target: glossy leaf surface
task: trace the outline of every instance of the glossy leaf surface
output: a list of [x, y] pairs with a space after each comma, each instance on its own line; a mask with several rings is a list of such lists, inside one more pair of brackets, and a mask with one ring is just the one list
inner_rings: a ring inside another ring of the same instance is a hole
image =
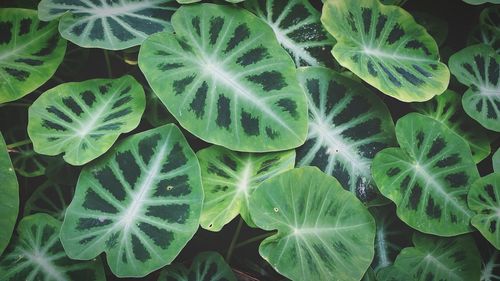
[[0, 178], [2, 182], [0, 189], [1, 194], [0, 199], [0, 229], [2, 230], [0, 233], [0, 256], [9, 242], [17, 220], [19, 205], [19, 187], [15, 172], [11, 162], [7, 148], [2, 134], [0, 132]]

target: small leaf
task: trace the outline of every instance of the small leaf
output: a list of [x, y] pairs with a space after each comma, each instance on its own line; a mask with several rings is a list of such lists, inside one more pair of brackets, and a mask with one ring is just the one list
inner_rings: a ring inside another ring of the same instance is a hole
[[25, 205], [23, 215], [26, 216], [38, 213], [45, 213], [61, 221], [63, 220], [66, 209], [74, 195], [74, 188], [72, 187], [52, 182], [49, 180], [44, 183], [36, 189], [26, 202]]
[[32, 105], [29, 109], [28, 133], [33, 143], [35, 152], [47, 155], [56, 155], [64, 152], [64, 160], [73, 165], [82, 165], [98, 157], [109, 149], [121, 133], [129, 132], [138, 126], [145, 107], [145, 99], [144, 92], [140, 84], [133, 78], [127, 75], [117, 79], [96, 79], [79, 82], [64, 83], [43, 93]]
[[0, 132], [0, 177], [1, 181], [0, 190], [0, 215], [0, 256], [9, 242], [17, 219], [19, 206], [19, 187], [15, 172], [10, 159], [4, 139]]

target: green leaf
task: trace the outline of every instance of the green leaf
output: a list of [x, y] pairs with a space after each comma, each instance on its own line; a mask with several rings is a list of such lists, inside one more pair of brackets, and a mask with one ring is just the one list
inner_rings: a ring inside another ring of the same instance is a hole
[[486, 3], [500, 4], [500, 0], [462, 0], [465, 2], [472, 5], [478, 5]]
[[460, 136], [467, 142], [471, 150], [474, 159], [477, 164], [490, 155], [491, 150], [489, 137], [488, 139], [487, 131], [476, 122], [471, 119], [465, 114], [460, 101], [460, 96], [455, 92], [451, 90], [446, 90], [444, 94], [440, 95], [425, 103], [416, 103], [412, 104], [412, 107], [422, 114], [431, 117], [440, 122]]
[[394, 125], [388, 109], [378, 97], [360, 83], [343, 76], [328, 69], [319, 67], [299, 68], [298, 73], [299, 80], [308, 98], [309, 108], [309, 130], [307, 139], [305, 144], [297, 149], [297, 166], [316, 166], [326, 173], [336, 178], [344, 188], [353, 192], [363, 202], [373, 204], [379, 203], [380, 196], [371, 177], [370, 167], [374, 156], [379, 151], [394, 144]]
[[499, 69], [500, 57], [491, 46], [480, 44], [468, 47], [456, 53], [450, 57], [449, 62], [450, 70], [459, 82], [469, 87], [462, 98], [462, 104], [466, 113], [486, 128], [500, 133], [500, 82], [499, 84], [500, 74]]
[[360, 280], [363, 281], [377, 281], [376, 275], [375, 274], [372, 268], [369, 267], [367, 271], [365, 273], [362, 279]]
[[396, 204], [398, 217], [408, 225], [421, 232], [443, 236], [451, 236], [473, 231], [469, 225], [470, 219], [473, 214], [468, 208], [465, 198], [470, 186], [479, 176], [478, 172], [467, 144], [463, 139], [441, 123], [429, 117], [415, 113], [411, 113], [398, 120], [396, 127], [396, 136], [401, 148], [387, 148], [378, 153], [374, 158], [372, 168], [373, 177], [381, 193]]
[[380, 269], [377, 273], [377, 280], [386, 281], [390, 281], [413, 280], [408, 273], [393, 265]]
[[19, 236], [11, 245], [0, 261], [0, 276], [6, 281], [30, 280], [79, 281], [102, 281], [106, 280], [101, 261], [98, 257], [90, 261], [78, 261], [72, 260], [66, 255], [59, 239], [59, 232], [62, 223], [46, 214], [36, 214], [23, 218], [20, 222], [17, 228]]
[[249, 201], [254, 190], [264, 180], [282, 172], [293, 168], [295, 161], [295, 153], [293, 150], [289, 151], [272, 153], [258, 154], [236, 152], [217, 146], [211, 146], [211, 147], [198, 151], [197, 156], [201, 165], [202, 180], [205, 197], [200, 223], [203, 228], [213, 231], [218, 231], [240, 213], [245, 222], [250, 226], [255, 226], [249, 214]]
[[500, 13], [500, 9], [497, 5], [494, 5], [487, 7], [482, 10], [480, 16], [480, 24], [489, 26], [495, 30], [495, 32], [500, 32], [500, 25], [499, 19]]
[[67, 210], [61, 232], [61, 240], [68, 256], [74, 259], [90, 260], [102, 252], [106, 252], [107, 260], [112, 272], [119, 277], [141, 277], [172, 262], [180, 251], [197, 231], [203, 197], [200, 170], [196, 156], [189, 146], [179, 129], [174, 125], [166, 125], [133, 135], [123, 140], [102, 157], [85, 166], [80, 175], [73, 200]]
[[476, 213], [471, 219], [471, 223], [495, 248], [500, 249], [500, 219], [498, 215], [498, 211], [500, 208], [500, 174], [496, 173], [492, 173], [474, 182], [471, 187], [467, 197], [467, 201], [470, 208]]
[[205, 141], [238, 151], [257, 152], [284, 150], [294, 148], [303, 143], [307, 132], [306, 97], [298, 85], [294, 63], [284, 49], [279, 45], [271, 28], [250, 12], [235, 7], [209, 4], [200, 4], [181, 7], [172, 17], [172, 23], [175, 33], [165, 32], [156, 34], [148, 38], [141, 47], [139, 55], [139, 65], [155, 93], [185, 129]]
[[43, 93], [29, 108], [28, 134], [33, 142], [35, 152], [47, 155], [56, 155], [64, 152], [64, 160], [73, 165], [82, 165], [100, 156], [110, 148], [121, 133], [129, 132], [138, 126], [145, 107], [145, 99], [144, 92], [140, 84], [132, 77], [127, 75], [117, 79], [96, 79], [79, 82], [64, 83]]
[[23, 211], [24, 216], [40, 213], [45, 213], [61, 221], [63, 220], [66, 209], [73, 197], [74, 193], [74, 188], [71, 186], [64, 185], [48, 180], [36, 189], [25, 203], [24, 212]]
[[59, 18], [59, 31], [64, 38], [82, 47], [89, 48], [100, 48], [112, 50], [120, 50], [139, 45], [151, 34], [165, 30], [172, 31], [169, 21], [171, 16], [178, 6], [174, 0], [154, 0], [138, 1], [130, 0], [114, 1], [96, 0], [92, 1], [76, 0], [72, 1], [42, 0], [38, 7], [38, 16], [41, 20], [50, 21]]
[[315, 167], [303, 167], [284, 172], [265, 181], [255, 190], [250, 200], [250, 212], [253, 220], [258, 227], [267, 231], [278, 230], [278, 233], [265, 239], [260, 245], [259, 250], [260, 255], [266, 260], [281, 274], [293, 280], [330, 280], [334, 275], [337, 280], [360, 280], [370, 264], [374, 253], [375, 222], [370, 214], [359, 200], [351, 193], [344, 190], [337, 180], [323, 173]]
[[500, 149], [499, 147], [492, 157], [492, 161], [493, 169], [495, 173], [500, 173]]
[[49, 23], [41, 22], [37, 19], [37, 11], [17, 8], [2, 8], [0, 11], [0, 28], [1, 32], [0, 41], [0, 104], [18, 99], [32, 92], [40, 86], [50, 79], [63, 59], [66, 47], [66, 41], [61, 38], [57, 31], [57, 23], [53, 22]]
[[210, 281], [237, 281], [229, 265], [225, 262], [223, 257], [218, 252], [202, 252], [195, 257], [189, 269], [179, 264], [168, 266], [162, 270], [157, 281]]
[[306, 0], [295, 0], [287, 1], [275, 0], [265, 1], [251, 0], [245, 2], [245, 7], [251, 11], [268, 24], [273, 30], [279, 43], [286, 49], [295, 62], [296, 66], [310, 66], [323, 65], [338, 68], [338, 64], [335, 62], [330, 53], [331, 46], [335, 45], [335, 40], [323, 27], [320, 20], [320, 13]]
[[0, 229], [3, 231], [0, 231], [0, 256], [9, 242], [17, 219], [19, 206], [19, 188], [15, 172], [10, 159], [4, 139], [0, 132], [0, 178], [2, 182], [0, 186]]
[[481, 270], [481, 274], [480, 281], [496, 281], [500, 280], [500, 264], [499, 255], [498, 253], [495, 249], [487, 258], [486, 262], [483, 261], [482, 267]]
[[398, 279], [401, 280], [431, 280], [454, 281], [464, 281], [479, 280], [480, 272], [480, 259], [479, 252], [471, 236], [466, 235], [450, 238], [444, 238], [420, 234], [416, 232], [413, 236], [413, 241], [414, 247], [403, 249], [396, 259], [395, 266], [400, 270], [410, 275], [412, 279]]
[[[14, 168], [18, 174], [24, 177], [35, 177], [40, 176], [45, 174], [46, 167], [49, 165], [51, 159], [49, 157], [35, 153], [33, 149], [33, 145], [30, 143], [17, 146], [11, 151], [11, 156], [12, 164]], [[26, 131], [26, 123], [22, 123], [21, 127], [13, 127], [9, 129], [6, 133], [6, 142], [12, 144], [24, 141], [28, 138]], [[26, 110], [22, 113], [26, 114]]]
[[396, 6], [385, 6], [374, 0], [330, 0], [324, 4], [321, 19], [326, 29], [334, 36], [338, 43], [333, 47], [332, 54], [339, 63], [385, 94], [405, 102], [429, 100], [434, 96], [442, 93], [448, 86], [450, 75], [447, 66], [440, 62], [437, 44], [424, 28], [416, 23], [411, 15], [401, 8]]
[[493, 6], [482, 9], [480, 16], [480, 22], [478, 26], [474, 28], [468, 38], [468, 45], [473, 45], [481, 43], [491, 46], [497, 53], [500, 53], [500, 21], [499, 23], [500, 10], [498, 7]]

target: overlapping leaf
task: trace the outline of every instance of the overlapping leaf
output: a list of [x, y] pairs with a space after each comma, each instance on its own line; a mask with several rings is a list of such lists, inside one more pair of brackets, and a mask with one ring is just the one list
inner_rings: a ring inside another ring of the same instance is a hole
[[144, 92], [140, 84], [130, 76], [124, 76], [117, 79], [95, 79], [82, 82], [73, 82], [62, 84], [43, 93], [33, 104], [29, 109], [28, 133], [33, 143], [35, 152], [47, 155], [56, 155], [62, 153], [65, 160], [72, 165], [82, 165], [96, 158], [108, 150], [113, 144], [121, 133], [128, 132], [136, 128], [139, 123], [145, 107], [145, 99]]
[[500, 173], [500, 149], [499, 147], [492, 157], [492, 161], [493, 169], [495, 173]]
[[0, 190], [0, 230], [0, 256], [9, 242], [17, 219], [19, 206], [19, 188], [16, 176], [8, 152], [4, 139], [0, 132], [0, 177], [1, 181]]
[[66, 255], [59, 239], [59, 233], [61, 226], [61, 222], [45, 214], [36, 214], [23, 218], [20, 222], [17, 228], [19, 235], [0, 260], [0, 275], [2, 280], [9, 281], [29, 280], [80, 281], [102, 281], [106, 280], [101, 261], [98, 257], [90, 261], [80, 261], [72, 260]]
[[294, 64], [290, 57], [277, 41], [271, 28], [251, 13], [234, 7], [210, 4], [200, 4], [189, 6], [183, 6], [172, 16], [172, 23], [175, 33], [163, 32], [149, 37], [142, 45], [139, 56], [139, 65], [155, 93], [184, 128], [205, 141], [224, 146], [233, 150], [251, 152], [273, 151], [294, 148], [304, 142], [307, 130], [306, 99], [298, 84]]
[[295, 158], [295, 151], [290, 151], [261, 154], [235, 152], [216, 145], [202, 150], [197, 153], [201, 168], [203, 186], [205, 197], [200, 223], [203, 228], [213, 231], [218, 231], [235, 217], [240, 214], [247, 224], [251, 226], [255, 226], [249, 214], [249, 204], [251, 195], [256, 187], [263, 181], [282, 172], [294, 168]]
[[71, 186], [64, 185], [49, 181], [47, 181], [37, 188], [25, 203], [23, 215], [26, 216], [38, 213], [46, 213], [59, 220], [62, 221], [67, 207], [72, 199], [74, 192], [74, 188]]
[[250, 212], [253, 220], [258, 227], [269, 231], [278, 229], [278, 233], [265, 239], [259, 247], [259, 253], [266, 260], [281, 274], [293, 280], [331, 280], [332, 276], [338, 280], [360, 280], [367, 269], [373, 257], [373, 247], [375, 232], [375, 222], [370, 214], [359, 200], [351, 193], [345, 191], [335, 179], [323, 173], [315, 167], [305, 167], [287, 171], [264, 181], [254, 192], [250, 200]]
[[63, 59], [66, 47], [66, 41], [59, 36], [57, 29], [57, 23], [52, 23], [40, 22], [37, 18], [36, 11], [16, 8], [1, 8], [0, 14], [0, 103], [16, 100], [32, 92], [48, 80], [52, 76]]
[[41, 20], [48, 21], [59, 18], [59, 31], [63, 37], [80, 46], [87, 48], [100, 48], [114, 50], [124, 49], [141, 44], [151, 34], [165, 30], [171, 31], [169, 20], [171, 16], [177, 8], [177, 3], [173, 0], [125, 0], [117, 1], [95, 0], [91, 1], [81, 0], [64, 1], [56, 0], [42, 0], [38, 6], [38, 15]]
[[371, 177], [370, 167], [374, 156], [379, 151], [394, 144], [394, 127], [391, 116], [386, 106], [368, 89], [359, 83], [325, 68], [315, 67], [299, 69], [298, 74], [299, 80], [308, 98], [309, 108], [309, 130], [306, 143], [297, 149], [297, 166], [316, 166], [326, 173], [335, 177], [345, 189], [352, 191], [363, 202], [377, 204], [379, 194]]
[[[11, 152], [11, 156], [12, 164], [14, 168], [18, 174], [24, 177], [35, 177], [40, 176], [45, 174], [46, 167], [49, 165], [51, 159], [49, 157], [35, 153], [33, 149], [33, 145], [31, 143], [27, 143], [22, 145], [17, 145]], [[11, 143], [17, 143], [27, 139], [28, 138], [25, 127], [12, 127], [6, 134], [6, 142]]]
[[479, 176], [468, 145], [462, 138], [439, 122], [429, 117], [415, 113], [411, 113], [398, 120], [396, 127], [396, 136], [401, 148], [387, 148], [378, 153], [374, 158], [372, 167], [373, 177], [381, 193], [397, 205], [397, 214], [402, 221], [421, 232], [444, 236], [451, 236], [472, 231], [469, 225], [470, 219], [473, 214], [467, 206], [466, 197], [470, 186]]
[[500, 133], [500, 85], [499, 81], [500, 77], [500, 57], [491, 46], [480, 44], [465, 48], [451, 56], [449, 62], [450, 70], [462, 84], [466, 85], [470, 88], [464, 94], [462, 98], [462, 104], [466, 113], [486, 128]]
[[143, 276], [170, 263], [197, 231], [203, 197], [199, 164], [194, 153], [188, 145], [180, 130], [174, 125], [165, 125], [160, 127], [128, 137], [99, 159], [85, 166], [80, 176], [73, 200], [67, 210], [61, 232], [61, 240], [68, 256], [75, 259], [92, 259], [104, 251], [109, 265], [113, 273], [118, 276]]
[[478, 5], [486, 3], [500, 4], [500, 0], [462, 0], [465, 2], [469, 4], [476, 5]]
[[325, 27], [334, 37], [338, 42], [332, 50], [332, 54], [340, 64], [353, 72], [364, 80], [384, 93], [402, 101], [425, 101], [441, 93], [447, 88], [450, 76], [449, 71], [445, 64], [439, 62], [439, 56], [437, 44], [424, 28], [416, 23], [411, 15], [401, 8], [396, 6], [386, 6], [381, 4], [376, 0], [329, 0], [324, 5], [321, 19]]

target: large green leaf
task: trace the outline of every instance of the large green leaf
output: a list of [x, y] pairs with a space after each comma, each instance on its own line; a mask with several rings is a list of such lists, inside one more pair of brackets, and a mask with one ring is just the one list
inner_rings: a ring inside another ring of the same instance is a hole
[[492, 161], [493, 169], [495, 173], [500, 173], [500, 149], [499, 147], [492, 157]]
[[80, 175], [73, 200], [67, 209], [61, 232], [61, 240], [69, 257], [76, 259], [92, 259], [104, 251], [107, 255], [107, 261], [113, 273], [118, 276], [143, 276], [170, 263], [197, 231], [203, 197], [199, 164], [194, 153], [188, 145], [180, 130], [173, 124], [164, 126], [130, 136], [115, 146], [104, 156], [85, 166]]
[[223, 257], [218, 252], [202, 252], [195, 257], [189, 269], [179, 264], [168, 266], [163, 268], [157, 281], [237, 281], [229, 265], [225, 262]]
[[456, 53], [450, 57], [449, 62], [450, 70], [462, 84], [469, 86], [469, 88], [462, 97], [462, 104], [466, 113], [486, 128], [500, 133], [500, 85], [499, 81], [500, 77], [500, 57], [491, 46], [480, 44], [468, 47]]
[[416, 23], [411, 15], [401, 8], [396, 6], [387, 6], [380, 4], [378, 0], [329, 0], [324, 5], [321, 19], [326, 29], [334, 36], [338, 43], [334, 46], [332, 53], [339, 63], [353, 72], [364, 80], [384, 93], [402, 101], [426, 101], [446, 90], [450, 76], [449, 71], [445, 64], [439, 62], [439, 56], [437, 44], [424, 28]]
[[357, 81], [352, 80], [325, 68], [317, 67], [300, 68], [298, 74], [299, 80], [308, 97], [309, 109], [309, 130], [306, 143], [297, 149], [297, 166], [316, 166], [326, 173], [335, 177], [345, 189], [352, 191], [362, 201], [368, 203], [376, 203], [379, 195], [371, 176], [370, 168], [372, 160], [377, 152], [394, 144], [394, 125], [388, 109], [376, 95]]
[[38, 15], [41, 20], [48, 21], [61, 17], [59, 21], [59, 31], [63, 37], [80, 46], [87, 48], [100, 48], [114, 50], [119, 50], [142, 44], [141, 43], [151, 34], [165, 30], [171, 31], [169, 20], [178, 5], [174, 0], [124, 0], [118, 1], [96, 0], [89, 1], [83, 0], [42, 0], [38, 7]]
[[476, 5], [478, 5], [486, 3], [500, 4], [500, 0], [462, 0], [465, 2], [469, 4]]
[[374, 158], [372, 168], [373, 177], [381, 193], [397, 205], [397, 214], [402, 221], [421, 232], [444, 236], [451, 236], [472, 231], [469, 225], [470, 219], [473, 213], [467, 207], [466, 196], [470, 186], [479, 176], [468, 145], [462, 138], [438, 121], [432, 118], [415, 113], [411, 113], [398, 120], [396, 127], [396, 136], [401, 148], [387, 148], [378, 153]]
[[480, 232], [495, 248], [500, 249], [500, 219], [499, 215], [500, 205], [500, 173], [493, 173], [479, 179], [473, 183], [468, 194], [467, 200], [470, 208], [472, 210], [476, 213], [471, 219], [471, 224], [480, 231]]
[[440, 95], [425, 103], [416, 103], [411, 106], [417, 110], [417, 111], [434, 119], [440, 122], [459, 135], [468, 143], [475, 161], [477, 164], [491, 153], [490, 142], [485, 129], [481, 127], [478, 123], [471, 119], [465, 114], [460, 101], [461, 97], [455, 92], [451, 90], [447, 90], [444, 94]]
[[139, 65], [155, 93], [184, 128], [205, 141], [224, 146], [233, 150], [251, 152], [273, 151], [294, 148], [303, 143], [307, 132], [307, 106], [304, 94], [298, 85], [294, 64], [290, 57], [277, 41], [271, 28], [250, 12], [235, 7], [209, 4], [198, 4], [189, 6], [183, 6], [172, 16], [172, 23], [175, 33], [167, 32], [158, 33], [148, 38], [141, 47], [139, 55]]
[[45, 214], [36, 214], [31, 216], [25, 217], [21, 220], [17, 228], [19, 235], [9, 247], [7, 251], [0, 260], [0, 275], [2, 280], [9, 281], [17, 281], [21, 280], [32, 281], [46, 280], [61, 281], [102, 281], [106, 280], [101, 261], [98, 257], [90, 261], [78, 261], [72, 260], [66, 255], [59, 239], [59, 233], [61, 226], [61, 222]]
[[297, 66], [311, 66], [318, 65], [335, 66], [335, 63], [330, 53], [331, 46], [335, 45], [335, 40], [323, 27], [320, 20], [320, 13], [310, 4], [308, 0], [273, 0], [265, 1], [251, 0], [245, 2], [245, 7], [254, 13], [269, 25], [273, 30], [279, 43], [283, 46], [294, 60]]
[[315, 167], [303, 167], [284, 172], [265, 181], [255, 190], [250, 200], [250, 212], [253, 220], [258, 227], [265, 230], [278, 230], [278, 233], [265, 239], [260, 245], [259, 250], [260, 255], [270, 263], [279, 273], [293, 280], [331, 280], [332, 276], [337, 280], [360, 280], [369, 266], [374, 254], [375, 223], [371, 215], [363, 205], [352, 193], [345, 191], [335, 179], [323, 173]]
[[0, 132], [0, 177], [1, 181], [0, 190], [0, 230], [0, 256], [9, 242], [17, 219], [19, 206], [19, 188], [15, 172], [10, 159], [4, 139]]
[[61, 221], [63, 220], [66, 209], [70, 202], [74, 194], [74, 187], [53, 182], [48, 180], [36, 189], [25, 203], [23, 215], [25, 216], [37, 213], [46, 213]]
[[0, 14], [0, 103], [16, 100], [32, 92], [48, 80], [52, 76], [63, 59], [66, 47], [66, 41], [60, 37], [57, 31], [57, 23], [48, 23], [38, 21], [36, 11], [32, 10], [13, 8], [1, 8]]
[[29, 110], [28, 134], [33, 142], [34, 150], [38, 153], [49, 155], [64, 153], [64, 160], [73, 165], [82, 165], [96, 158], [108, 150], [113, 144], [121, 133], [129, 132], [138, 126], [145, 107], [145, 100], [144, 91], [139, 83], [132, 77], [127, 75], [117, 79], [96, 79], [79, 82], [64, 83], [43, 93], [32, 105]]
[[[403, 249], [396, 259], [395, 266], [400, 270], [411, 276], [411, 280], [429, 280], [452, 281], [464, 281], [479, 280], [480, 272], [480, 259], [479, 252], [471, 236], [466, 235], [450, 238], [443, 238], [415, 233], [413, 236], [413, 247]], [[399, 279], [402, 280], [410, 280], [408, 279]]]
[[200, 223], [203, 228], [213, 231], [219, 231], [236, 216], [240, 214], [247, 224], [251, 226], [255, 226], [249, 214], [249, 202], [251, 195], [256, 187], [264, 180], [282, 172], [293, 168], [295, 163], [295, 153], [293, 150], [289, 151], [272, 153], [258, 154], [236, 152], [217, 146], [212, 146], [197, 152], [201, 168], [203, 186], [205, 197]]

